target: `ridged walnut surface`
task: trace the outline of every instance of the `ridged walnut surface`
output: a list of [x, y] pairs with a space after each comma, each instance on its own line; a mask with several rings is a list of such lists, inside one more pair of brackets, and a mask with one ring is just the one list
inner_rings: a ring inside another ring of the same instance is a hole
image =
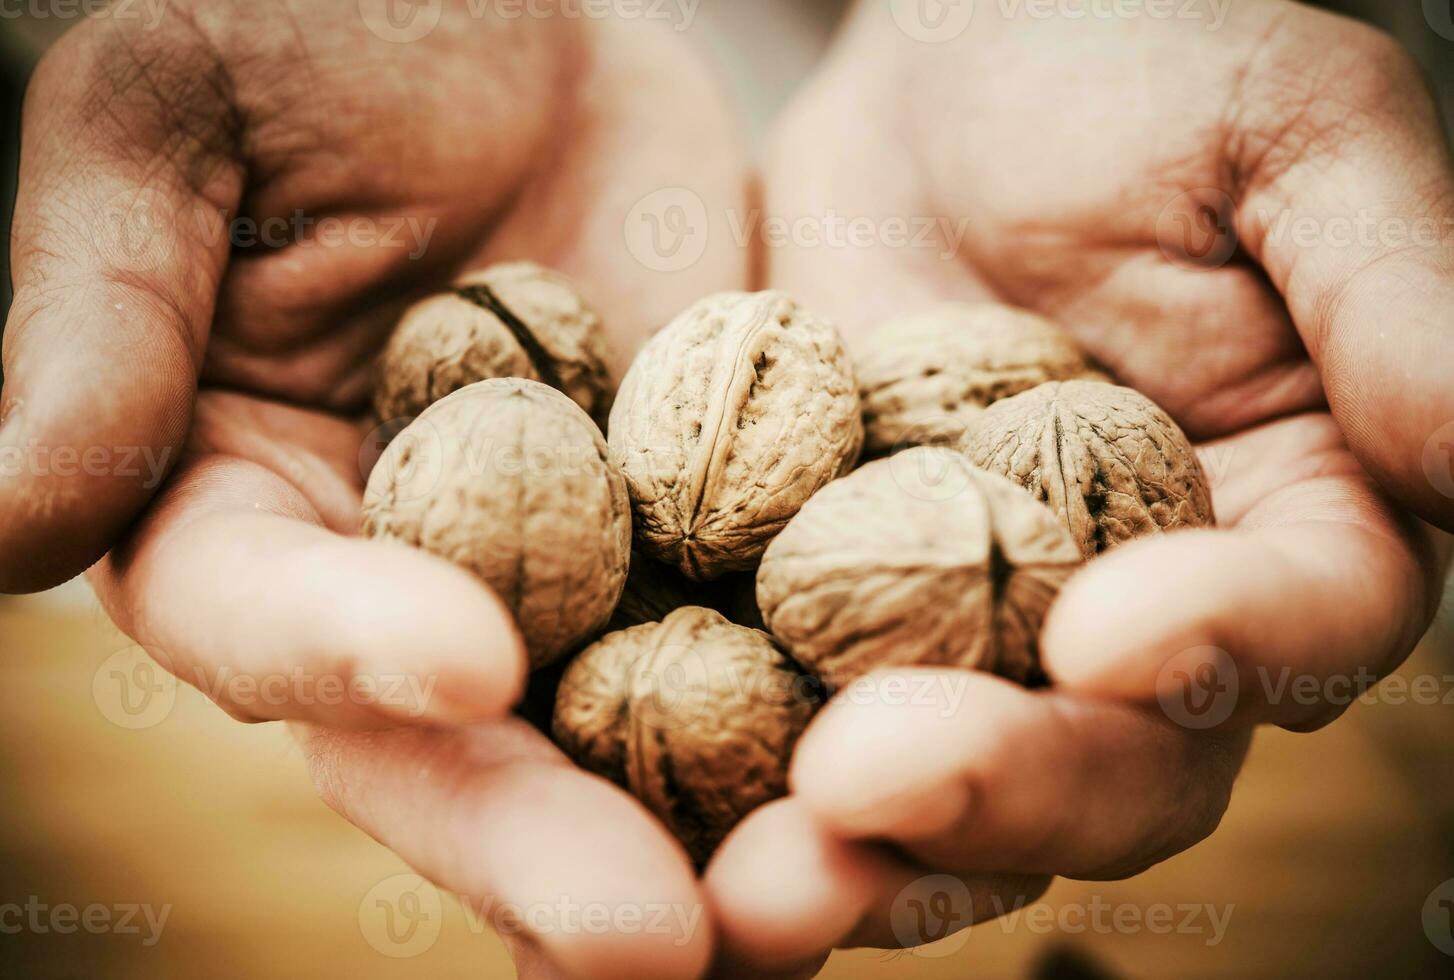
[[814, 492], [853, 466], [863, 439], [860, 405], [851, 365], [836, 330], [778, 292], [718, 294], [701, 300], [647, 342], [625, 377], [611, 414], [610, 442], [613, 459], [626, 477], [636, 514], [640, 547], [699, 581], [753, 567], [768, 543]]
[[695, 862], [703, 865], [726, 834], [751, 810], [785, 794], [788, 765], [794, 745], [817, 707], [815, 690], [763, 633], [731, 624], [713, 610], [685, 606], [663, 620], [612, 633], [582, 652], [567, 669], [558, 691], [552, 730], [559, 745], [580, 765], [619, 784], [641, 800], [680, 839]]
[[988, 407], [967, 437], [964, 449], [975, 463], [1019, 483], [1056, 511], [1087, 559], [1138, 536], [1216, 523], [1206, 476], [1189, 441], [1173, 420], [1151, 400], [1129, 388], [1085, 380], [1043, 385]]
[[468, 568], [498, 593], [515, 615], [535, 666], [544, 665], [588, 638], [608, 620], [623, 588], [630, 556], [631, 521], [624, 481], [607, 461], [605, 441], [594, 424], [574, 402], [547, 386], [518, 378], [482, 381], [449, 395], [429, 408], [392, 442], [371, 474], [364, 499], [364, 533], [412, 544]]
[[[462, 276], [451, 290], [427, 297], [406, 309], [376, 367], [374, 406], [380, 421], [410, 418], [455, 390], [481, 380], [511, 376], [554, 384], [601, 424], [609, 409], [610, 387], [605, 363], [606, 343], [600, 318], [567, 278], [528, 261], [499, 264]], [[459, 294], [475, 286], [487, 286], [505, 308], [524, 324], [547, 360], [543, 370], [496, 312]]]
[[855, 359], [865, 418], [865, 453], [876, 456], [917, 445], [953, 445], [987, 405], [1046, 382], [1096, 374], [1072, 339], [1053, 323], [1033, 313], [1004, 305], [947, 303], [922, 313], [890, 320], [867, 337]]
[[919, 447], [868, 464], [814, 496], [768, 549], [757, 576], [757, 599], [770, 630], [804, 666], [836, 686], [883, 666], [928, 665], [981, 669], [1024, 683], [1038, 677], [1038, 636], [1042, 620], [1063, 583], [1081, 564], [1080, 552], [1054, 513], [1008, 480], [976, 468], [954, 449]]

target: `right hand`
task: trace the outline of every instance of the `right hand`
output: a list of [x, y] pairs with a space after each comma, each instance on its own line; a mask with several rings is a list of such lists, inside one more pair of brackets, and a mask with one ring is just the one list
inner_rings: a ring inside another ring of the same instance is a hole
[[[649, 330], [707, 291], [745, 286], [747, 258], [726, 234], [709, 234], [701, 257], [684, 268], [635, 257], [622, 232], [633, 205], [662, 188], [688, 188], [713, 216], [742, 205], [746, 168], [729, 113], [694, 51], [662, 25], [531, 16], [471, 18], [468, 5], [448, 2], [436, 28], [405, 44], [380, 37], [382, 3], [172, 2], [154, 31], [126, 19], [92, 19], [63, 37], [38, 68], [28, 93], [13, 240], [14, 303], [5, 329], [0, 459], [27, 462], [0, 472], [0, 591], [51, 587], [98, 561], [91, 578], [114, 620], [186, 680], [399, 674], [436, 680], [425, 705], [266, 703], [213, 692], [226, 711], [245, 720], [285, 719], [359, 730], [415, 721], [464, 727], [301, 733], [316, 781], [328, 803], [439, 882], [470, 899], [517, 903], [664, 904], [702, 911], [704, 901], [682, 849], [626, 794], [574, 768], [533, 728], [497, 718], [519, 697], [526, 667], [518, 634], [500, 600], [467, 573], [434, 556], [359, 539], [361, 416], [371, 362], [404, 302], [463, 270], [506, 258], [532, 258], [573, 276], [610, 325], [617, 372]], [[706, 968], [712, 926], [702, 918], [688, 935], [551, 930], [515, 947], [534, 974], [691, 975]], [[282, 228], [298, 215], [314, 224], [280, 247], [233, 248], [228, 233], [240, 216]], [[320, 241], [318, 221], [381, 235], [400, 224], [401, 244]]]

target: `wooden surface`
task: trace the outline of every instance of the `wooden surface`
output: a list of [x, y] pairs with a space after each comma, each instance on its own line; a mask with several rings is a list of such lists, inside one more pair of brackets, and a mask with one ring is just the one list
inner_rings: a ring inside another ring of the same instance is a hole
[[[156, 723], [133, 731], [120, 726], [111, 657], [130, 645], [89, 608], [0, 599], [0, 893], [0, 976], [55, 978], [105, 977], [346, 978], [475, 978], [513, 975], [500, 941], [445, 898], [437, 939], [411, 958], [385, 957], [368, 942], [377, 927], [359, 912], [406, 869], [399, 860], [315, 802], [296, 751], [280, 726], [235, 725], [185, 685]], [[1311, 737], [1266, 731], [1258, 740], [1223, 828], [1211, 841], [1131, 881], [1105, 884], [1058, 882], [1040, 906], [1011, 923], [989, 923], [916, 954], [858, 951], [834, 955], [825, 977], [1034, 977], [1048, 955], [1069, 948], [1110, 976], [1454, 976], [1454, 960], [1437, 950], [1424, 931], [1420, 912], [1431, 890], [1454, 875], [1454, 708], [1440, 705], [1358, 705], [1343, 721]], [[146, 946], [147, 926], [135, 933], [7, 929], [3, 905], [31, 900], [47, 905], [171, 908], [158, 941]], [[1184, 933], [1110, 927], [1114, 908], [1128, 921], [1143, 921], [1157, 903], [1215, 908], [1228, 922], [1216, 945], [1205, 913]], [[1404, 673], [1454, 674], [1454, 657], [1439, 663], [1428, 645]], [[1103, 928], [1076, 924], [1099, 907]]]

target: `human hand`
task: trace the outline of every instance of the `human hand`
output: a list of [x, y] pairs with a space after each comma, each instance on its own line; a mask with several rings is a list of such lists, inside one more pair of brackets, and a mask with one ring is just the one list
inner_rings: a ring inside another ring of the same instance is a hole
[[[0, 477], [0, 589], [34, 589], [62, 580], [112, 549], [91, 576], [109, 613], [148, 649], [240, 719], [295, 719], [323, 798], [465, 900], [530, 905], [564, 895], [582, 904], [666, 904], [699, 915], [685, 934], [559, 932], [515, 945], [532, 976], [597, 965], [604, 976], [699, 974], [713, 936], [691, 868], [679, 846], [627, 795], [569, 766], [544, 738], [517, 720], [496, 720], [521, 694], [525, 656], [503, 605], [469, 574], [426, 554], [357, 538], [368, 365], [404, 303], [465, 269], [503, 259], [531, 258], [570, 274], [604, 314], [619, 370], [646, 332], [706, 291], [745, 284], [747, 260], [723, 235], [709, 236], [700, 259], [676, 272], [633, 257], [622, 232], [634, 204], [659, 187], [687, 187], [719, 214], [740, 203], [746, 172], [729, 113], [692, 49], [662, 26], [565, 19], [469, 17], [467, 5], [450, 3], [432, 33], [405, 44], [373, 34], [354, 4], [217, 4], [173, 3], [154, 32], [120, 19], [90, 21], [64, 37], [37, 72], [28, 95], [13, 248], [16, 297], [5, 332], [2, 447], [92, 448], [147, 447], [158, 467], [140, 475], [53, 466]], [[432, 682], [423, 701], [320, 700], [287, 682], [285, 699], [259, 697], [268, 679], [406, 676]], [[236, 248], [228, 235], [272, 217], [289, 241]], [[319, 223], [330, 217], [374, 238], [326, 241]], [[454, 725], [345, 733], [404, 721]], [[163, 461], [177, 463], [158, 490]]]
[[[480, 719], [501, 713], [519, 696], [525, 667], [516, 633], [499, 602], [469, 575], [428, 556], [344, 537], [357, 531], [363, 410], [372, 359], [404, 303], [462, 270], [505, 258], [533, 258], [571, 274], [604, 313], [618, 370], [646, 331], [704, 292], [744, 281], [741, 248], [708, 243], [700, 260], [680, 272], [656, 272], [629, 255], [622, 229], [634, 203], [661, 186], [685, 185], [722, 211], [742, 194], [744, 169], [730, 117], [692, 50], [662, 25], [530, 16], [505, 20], [451, 3], [432, 32], [397, 44], [363, 15], [369, 5], [199, 3], [172, 4], [153, 31], [122, 18], [90, 20], [63, 38], [38, 69], [28, 96], [13, 249], [16, 296], [5, 331], [4, 450], [101, 452], [100, 467], [23, 466], [0, 479], [0, 589], [53, 585], [115, 547], [92, 577], [110, 614], [186, 679], [214, 691], [217, 677], [408, 675], [437, 680], [427, 705], [238, 703], [223, 689], [215, 697], [240, 718], [292, 718], [347, 725]], [[175, 459], [177, 468], [141, 521], [131, 523]]]
[[[1056, 687], [1028, 692], [987, 676], [904, 670], [869, 681], [870, 693], [897, 675], [925, 694], [911, 705], [865, 695], [831, 707], [807, 731], [794, 759], [791, 797], [748, 816], [706, 874], [727, 954], [783, 974], [811, 970], [834, 945], [907, 945], [919, 940], [891, 910], [938, 871], [965, 877], [972, 908], [955, 909], [959, 926], [1013, 905], [1002, 893], [1033, 890], [1028, 875], [1127, 876], [1198, 842], [1217, 825], [1256, 723], [1308, 730], [1335, 718], [1359, 687], [1397, 667], [1424, 631], [1437, 604], [1449, 543], [1384, 494], [1453, 529], [1454, 499], [1425, 469], [1430, 447], [1454, 419], [1447, 369], [1454, 359], [1454, 178], [1434, 107], [1405, 56], [1388, 40], [1352, 22], [1277, 0], [1232, 5], [1216, 31], [1186, 20], [1009, 17], [982, 3], [962, 32], [940, 44], [921, 43], [895, 23], [916, 5], [861, 3], [823, 69], [782, 119], [764, 171], [766, 211], [783, 229], [827, 220], [856, 221], [872, 242], [792, 239], [767, 250], [768, 280], [838, 319], [852, 336], [881, 319], [945, 300], [996, 300], [1039, 310], [1069, 328], [1094, 357], [1168, 409], [1201, 446], [1221, 527], [1137, 542], [1098, 559], [1069, 582], [1045, 625], [1041, 655]], [[1361, 215], [1385, 233], [1366, 243], [1356, 232]], [[926, 249], [912, 237], [921, 226], [936, 232]]]

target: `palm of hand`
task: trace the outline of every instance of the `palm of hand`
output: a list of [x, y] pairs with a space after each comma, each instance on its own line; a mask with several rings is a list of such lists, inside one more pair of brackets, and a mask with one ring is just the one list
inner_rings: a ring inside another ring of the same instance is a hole
[[[1059, 689], [1028, 694], [974, 678], [974, 713], [855, 704], [829, 710], [806, 734], [793, 763], [793, 798], [751, 815], [708, 872], [729, 949], [754, 962], [805, 962], [827, 945], [904, 943], [890, 910], [937, 871], [965, 877], [979, 913], [992, 895], [1034, 890], [1017, 872], [1100, 878], [1127, 875], [1191, 846], [1216, 827], [1255, 722], [1316, 728], [1347, 704], [1274, 699], [1255, 678], [1284, 671], [1319, 679], [1396, 667], [1429, 620], [1441, 571], [1425, 529], [1385, 498], [1354, 456], [1326, 404], [1356, 418], [1368, 395], [1326, 362], [1349, 354], [1327, 342], [1343, 318], [1370, 313], [1338, 291], [1386, 256], [1350, 248], [1296, 249], [1273, 233], [1279, 212], [1304, 217], [1347, 166], [1339, 138], [1379, 112], [1430, 136], [1427, 108], [1394, 105], [1411, 74], [1403, 61], [1351, 25], [1280, 2], [1243, 6], [1216, 37], [1186, 23], [997, 20], [988, 9], [958, 41], [920, 45], [894, 29], [882, 5], [862, 5], [834, 57], [782, 119], [765, 169], [767, 211], [786, 220], [866, 219], [883, 233], [869, 246], [790, 241], [768, 250], [768, 280], [839, 319], [851, 336], [887, 317], [947, 299], [1001, 301], [1039, 310], [1071, 330], [1119, 379], [1160, 401], [1200, 444], [1222, 529], [1139, 542], [1098, 560], [1069, 583], [1047, 623], [1041, 653]], [[744, 870], [753, 862], [791, 868], [804, 883], [791, 910], [760, 911], [767, 880]], [[1202, 667], [1213, 667], [1210, 731], [1174, 698]], [[887, 236], [905, 224], [939, 231], [930, 249]], [[1379, 408], [1406, 427], [1417, 410], [1396, 392]], [[1434, 273], [1448, 257], [1436, 251], [1406, 257]], [[854, 843], [878, 839], [898, 845], [894, 860]], [[835, 891], [833, 910], [809, 896]]]

